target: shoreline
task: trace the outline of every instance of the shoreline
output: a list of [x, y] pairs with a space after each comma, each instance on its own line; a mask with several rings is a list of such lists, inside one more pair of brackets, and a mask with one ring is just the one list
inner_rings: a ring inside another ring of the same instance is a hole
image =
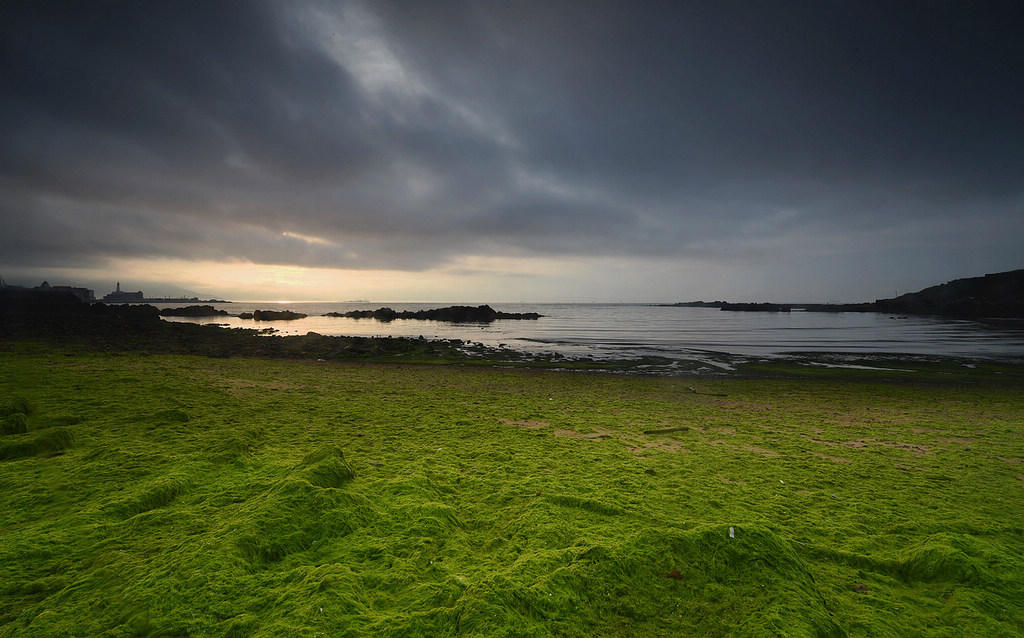
[[335, 336], [309, 332], [299, 335], [278, 335], [275, 328], [230, 328], [215, 324], [163, 320], [158, 309], [148, 305], [87, 305], [59, 296], [31, 297], [32, 304], [0, 303], [0, 343], [39, 340], [54, 346], [101, 352], [146, 352], [154, 354], [185, 354], [221, 358], [230, 357], [353, 361], [519, 367], [672, 376], [732, 376], [774, 374], [826, 374], [829, 370], [874, 371], [896, 374], [902, 369], [929, 370], [1002, 366], [1011, 369], [1024, 367], [1024, 356], [966, 356], [903, 353], [890, 351], [794, 350], [755, 355], [691, 349], [680, 357], [677, 353], [647, 353], [624, 357], [525, 351], [504, 344], [492, 345], [461, 338], [444, 339], [401, 336]]

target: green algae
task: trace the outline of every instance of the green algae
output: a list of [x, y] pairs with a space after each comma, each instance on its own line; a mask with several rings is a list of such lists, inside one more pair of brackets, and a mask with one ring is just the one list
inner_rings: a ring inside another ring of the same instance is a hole
[[0, 398], [24, 408], [24, 430], [0, 435], [0, 450], [21, 450], [0, 458], [0, 636], [182, 635], [487, 636], [1015, 636], [1024, 632], [1024, 391], [1012, 369], [951, 367], [894, 383], [892, 371], [820, 371], [785, 379], [777, 363], [764, 378], [654, 378], [465, 367], [321, 363], [169, 356], [77, 354], [24, 349], [0, 354]]

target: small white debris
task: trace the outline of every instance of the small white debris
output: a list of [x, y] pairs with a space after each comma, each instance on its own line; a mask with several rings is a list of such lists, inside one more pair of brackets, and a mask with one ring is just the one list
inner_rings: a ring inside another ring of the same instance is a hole
[[780, 479], [780, 484], [784, 484], [784, 481]]
[[735, 538], [735, 534], [734, 529], [735, 528], [731, 527], [729, 529], [729, 537], [731, 538]]

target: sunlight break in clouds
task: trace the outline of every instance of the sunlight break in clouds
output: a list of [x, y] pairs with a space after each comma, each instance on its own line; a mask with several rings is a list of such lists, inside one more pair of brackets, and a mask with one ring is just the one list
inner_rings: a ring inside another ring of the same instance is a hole
[[318, 237], [310, 236], [288, 231], [282, 232], [282, 236], [294, 239], [297, 239], [307, 243], [326, 246], [335, 246], [334, 242]]

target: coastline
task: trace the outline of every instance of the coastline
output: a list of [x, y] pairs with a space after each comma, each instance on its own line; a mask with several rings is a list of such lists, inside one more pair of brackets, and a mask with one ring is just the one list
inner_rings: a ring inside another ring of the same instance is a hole
[[[503, 343], [488, 343], [478, 338], [425, 338], [419, 325], [412, 328], [414, 336], [379, 335], [375, 336], [332, 335], [309, 331], [282, 335], [277, 327], [294, 321], [241, 323], [252, 327], [228, 327], [219, 323], [227, 318], [213, 317], [213, 322], [165, 321], [155, 307], [148, 305], [86, 305], [59, 297], [49, 298], [32, 297], [36, 306], [0, 305], [0, 325], [4, 341], [37, 340], [59, 347], [98, 352], [146, 352], [154, 354], [183, 354], [216, 357], [290, 358], [332, 361], [352, 360], [411, 363], [525, 367], [580, 371], [587, 370], [639, 374], [706, 376], [753, 374], [786, 367], [793, 373], [806, 374], [810, 371], [877, 369], [888, 370], [1004, 365], [1011, 370], [1024, 364], [1024, 357], [1007, 354], [998, 357], [910, 352], [886, 349], [848, 351], [827, 349], [801, 350], [798, 346], [767, 353], [738, 353], [690, 347], [684, 352], [635, 348], [597, 353], [591, 348], [567, 349], [567, 353], [548, 350], [530, 350]], [[376, 319], [324, 319], [328, 321], [356, 322], [390, 326], [403, 321], [438, 326], [442, 322], [407, 320], [379, 323]], [[466, 334], [466, 328], [455, 324], [450, 334]], [[468, 334], [477, 334], [480, 328], [475, 326]]]

